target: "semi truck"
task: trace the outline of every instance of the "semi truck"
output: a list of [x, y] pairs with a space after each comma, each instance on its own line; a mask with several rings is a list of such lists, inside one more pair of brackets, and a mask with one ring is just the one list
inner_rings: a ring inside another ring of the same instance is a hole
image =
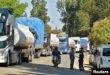
[[72, 37], [71, 37], [73, 41], [74, 39], [75, 44], [75, 48], [76, 52], [75, 50], [76, 53], [79, 52], [80, 46], [80, 37]]
[[21, 24], [17, 24], [16, 25], [15, 20], [13, 13], [13, 9], [9, 8], [0, 8], [0, 63], [4, 63], [6, 67], [7, 66], [8, 66], [12, 63], [21, 64], [22, 62], [22, 49], [28, 49], [32, 47], [32, 43], [34, 42], [34, 38], [31, 32], [30, 32], [28, 27], [20, 25]]
[[50, 46], [55, 46], [59, 47], [59, 40], [57, 36], [57, 34], [55, 34], [51, 33], [50, 36]]
[[69, 37], [68, 43], [69, 41], [69, 47], [72, 48], [70, 47], [75, 47], [75, 42], [73, 37]]
[[41, 54], [41, 55], [45, 56], [52, 55], [52, 49], [51, 51], [50, 41], [51, 37], [50, 36], [51, 33], [45, 32], [44, 37], [44, 43], [43, 48]]
[[90, 51], [90, 42], [88, 37], [81, 37], [80, 40], [80, 46], [82, 46], [83, 47], [85, 51]]
[[[17, 22], [17, 27], [14, 28], [17, 29], [19, 34], [17, 35], [15, 32], [14, 37], [15, 35], [14, 40], [16, 44], [15, 43], [15, 48], [20, 49], [22, 49], [21, 54], [22, 52], [21, 56], [22, 54], [22, 61], [24, 61], [31, 62], [33, 59], [33, 47], [34, 49], [33, 45], [34, 41], [34, 37], [32, 33], [30, 32], [29, 27], [25, 26], [21, 24], [18, 24]], [[18, 42], [17, 43], [17, 41], [18, 41]]]
[[59, 49], [61, 53], [68, 53], [69, 51], [68, 36], [66, 33], [60, 33], [56, 36], [59, 38]]
[[[44, 40], [44, 22], [40, 19], [36, 17], [30, 17], [32, 18], [26, 17], [18, 17], [17, 19], [16, 17], [16, 22], [20, 24], [22, 24], [29, 27], [30, 30], [33, 34], [35, 39], [33, 44], [34, 48], [33, 49], [33, 53], [34, 57], [40, 58], [39, 57], [41, 56], [42, 48], [43, 50]], [[31, 54], [32, 54], [32, 53], [31, 52]]]
[[56, 34], [50, 33], [45, 32], [44, 41], [44, 47], [41, 53], [43, 55], [47, 56], [48, 55], [52, 55], [52, 53], [53, 47], [57, 47], [55, 46], [59, 47], [59, 40]]

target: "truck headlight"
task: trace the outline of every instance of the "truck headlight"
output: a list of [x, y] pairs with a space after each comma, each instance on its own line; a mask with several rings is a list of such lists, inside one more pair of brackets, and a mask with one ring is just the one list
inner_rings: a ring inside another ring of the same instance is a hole
[[1, 51], [0, 49], [0, 55], [2, 56], [6, 55], [7, 51], [6, 53], [7, 50], [6, 49], [2, 49]]
[[3, 56], [5, 52], [5, 50], [1, 50], [3, 51], [0, 51], [0, 55]]

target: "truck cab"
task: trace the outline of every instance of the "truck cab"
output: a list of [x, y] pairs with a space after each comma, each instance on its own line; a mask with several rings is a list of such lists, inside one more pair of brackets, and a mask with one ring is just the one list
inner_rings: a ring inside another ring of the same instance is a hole
[[65, 33], [61, 33], [57, 35], [57, 36], [59, 40], [59, 49], [61, 53], [68, 53], [69, 51], [69, 46], [68, 39], [68, 35]]
[[13, 36], [14, 32], [14, 28], [13, 30], [14, 24], [14, 19], [13, 12], [11, 8], [0, 8], [0, 63], [6, 63], [6, 65], [8, 65], [12, 62], [16, 62], [16, 60], [14, 61], [15, 60], [10, 61], [12, 56], [12, 55], [9, 54], [13, 54], [12, 49], [13, 51], [14, 39], [13, 41], [14, 37], [14, 34]]
[[76, 53], [79, 52], [80, 46], [80, 37], [72, 37], [73, 41], [74, 39], [75, 44], [75, 48], [76, 52], [75, 50]]

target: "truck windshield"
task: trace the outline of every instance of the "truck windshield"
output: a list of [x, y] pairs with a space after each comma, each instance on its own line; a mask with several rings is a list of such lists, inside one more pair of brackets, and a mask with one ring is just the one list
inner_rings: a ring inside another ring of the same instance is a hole
[[75, 42], [75, 44], [79, 44], [79, 41], [78, 40], [74, 40]]
[[110, 56], [110, 48], [103, 48], [103, 56]]
[[3, 23], [0, 23], [0, 33], [4, 32], [3, 31]]
[[4, 22], [0, 22], [0, 35], [5, 35], [6, 30], [5, 32], [5, 26], [4, 25], [5, 23]]
[[0, 48], [5, 48], [5, 41], [0, 41]]
[[59, 41], [63, 43], [67, 41], [64, 39], [59, 39]]

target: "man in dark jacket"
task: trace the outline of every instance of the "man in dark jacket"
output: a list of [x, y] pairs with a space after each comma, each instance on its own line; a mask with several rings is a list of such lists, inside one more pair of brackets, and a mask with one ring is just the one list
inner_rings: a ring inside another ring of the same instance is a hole
[[73, 69], [74, 62], [75, 56], [74, 52], [74, 48], [71, 48], [69, 55], [70, 57], [70, 69]]
[[84, 55], [83, 50], [84, 52], [83, 47], [81, 47], [79, 53], [79, 68], [80, 70], [84, 70], [83, 61], [84, 63]]
[[58, 49], [58, 47], [55, 47], [53, 51], [52, 50], [52, 55], [58, 57], [58, 58], [61, 62], [61, 58], [60, 55], [61, 55]]

